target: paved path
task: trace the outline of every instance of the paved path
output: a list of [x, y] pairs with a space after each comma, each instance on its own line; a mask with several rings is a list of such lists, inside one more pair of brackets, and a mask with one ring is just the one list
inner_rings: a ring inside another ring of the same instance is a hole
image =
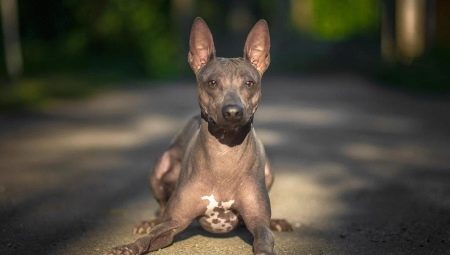
[[[293, 78], [269, 78], [265, 80], [263, 101], [255, 119], [256, 130], [265, 143], [277, 174], [271, 197], [274, 217], [285, 217], [295, 225], [295, 232], [276, 234], [276, 251], [282, 254], [450, 254], [450, 103], [414, 97], [383, 89], [355, 76], [336, 75], [323, 77]], [[105, 93], [86, 101], [56, 105], [42, 114], [25, 117], [0, 117], [0, 254], [101, 254], [109, 247], [133, 240], [132, 226], [140, 220], [151, 218], [157, 207], [147, 188], [147, 176], [155, 158], [168, 143], [172, 135], [197, 108], [194, 84], [179, 84], [150, 88], [130, 89]], [[210, 235], [194, 225], [178, 237], [173, 245], [154, 254], [251, 254], [251, 237], [244, 229], [222, 236]]]

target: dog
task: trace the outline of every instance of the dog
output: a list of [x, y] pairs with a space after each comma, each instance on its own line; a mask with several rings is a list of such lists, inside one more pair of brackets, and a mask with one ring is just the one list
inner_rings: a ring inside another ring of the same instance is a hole
[[184, 230], [196, 219], [205, 230], [214, 233], [226, 233], [232, 231], [242, 222], [254, 237], [253, 246], [253, 254], [274, 254], [274, 238], [271, 230], [284, 231], [292, 231], [288, 221], [271, 219], [271, 210], [268, 192], [274, 180], [263, 145], [256, 135], [252, 122], [261, 98], [261, 79], [270, 62], [270, 40], [268, 24], [265, 20], [259, 20], [250, 31], [245, 42], [243, 58], [224, 58], [216, 57], [212, 34], [204, 20], [198, 16], [194, 21], [191, 30], [189, 45], [188, 62], [196, 76], [198, 97], [201, 114], [191, 119], [157, 161], [150, 177], [150, 186], [154, 196], [160, 205], [159, 216], [156, 220], [143, 222], [135, 228], [135, 233], [146, 235], [132, 243], [114, 248], [107, 255], [139, 255], [165, 247], [171, 244], [175, 235]]

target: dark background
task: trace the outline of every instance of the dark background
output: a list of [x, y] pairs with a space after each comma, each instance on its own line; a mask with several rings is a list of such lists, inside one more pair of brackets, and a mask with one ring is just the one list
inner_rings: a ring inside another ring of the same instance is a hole
[[[313, 73], [340, 72], [360, 73], [387, 86], [400, 87], [409, 92], [438, 95], [448, 94], [450, 83], [448, 72], [450, 66], [449, 3], [445, 0], [421, 1], [385, 1], [369, 0], [353, 1], [309, 0], [287, 1], [206, 1], [184, 0], [163, 1], [81, 0], [52, 0], [36, 1], [17, 1], [18, 39], [21, 51], [12, 55], [22, 60], [18, 71], [8, 74], [5, 61], [0, 63], [0, 107], [3, 111], [32, 110], [43, 106], [53, 99], [69, 98], [85, 96], [109, 86], [121, 86], [130, 80], [168, 80], [193, 78], [186, 62], [187, 45], [190, 25], [194, 17], [199, 16], [204, 18], [213, 29], [218, 56], [241, 56], [246, 33], [258, 18], [265, 18], [269, 22], [272, 39], [272, 62], [269, 75], [307, 75]], [[5, 60], [5, 35], [1, 41], [0, 59]], [[14, 30], [14, 26], [6, 25], [3, 30]]]

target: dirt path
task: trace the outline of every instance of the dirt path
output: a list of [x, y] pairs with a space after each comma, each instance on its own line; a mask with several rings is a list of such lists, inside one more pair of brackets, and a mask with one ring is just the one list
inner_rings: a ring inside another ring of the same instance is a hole
[[[276, 251], [282, 254], [450, 254], [450, 102], [426, 100], [384, 90], [356, 76], [332, 76], [288, 79], [272, 77], [265, 80], [263, 91], [264, 99], [255, 119], [256, 130], [265, 143], [277, 175], [271, 195], [273, 216], [286, 218], [296, 226], [293, 233], [276, 234]], [[131, 89], [106, 93], [86, 101], [59, 105], [39, 115], [24, 117], [0, 117], [0, 254], [101, 254], [107, 248], [133, 240], [132, 226], [140, 220], [151, 218], [157, 207], [147, 188], [147, 176], [154, 160], [168, 143], [172, 135], [197, 108], [194, 84], [172, 84], [168, 86], [145, 89]], [[154, 254], [251, 254], [251, 237], [243, 228], [226, 236], [209, 235], [194, 224], [171, 246]]]

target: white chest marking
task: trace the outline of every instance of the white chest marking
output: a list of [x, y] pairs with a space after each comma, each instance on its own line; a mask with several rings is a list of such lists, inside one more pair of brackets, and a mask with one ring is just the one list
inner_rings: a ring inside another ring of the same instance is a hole
[[208, 203], [205, 213], [206, 217], [207, 216], [206, 220], [210, 225], [212, 229], [219, 232], [223, 232], [232, 227], [232, 222], [233, 223], [237, 220], [237, 216], [230, 210], [231, 206], [234, 204], [234, 200], [230, 200], [225, 202], [217, 202], [213, 194], [209, 196], [202, 196], [201, 199], [204, 200], [208, 200], [209, 204]]

